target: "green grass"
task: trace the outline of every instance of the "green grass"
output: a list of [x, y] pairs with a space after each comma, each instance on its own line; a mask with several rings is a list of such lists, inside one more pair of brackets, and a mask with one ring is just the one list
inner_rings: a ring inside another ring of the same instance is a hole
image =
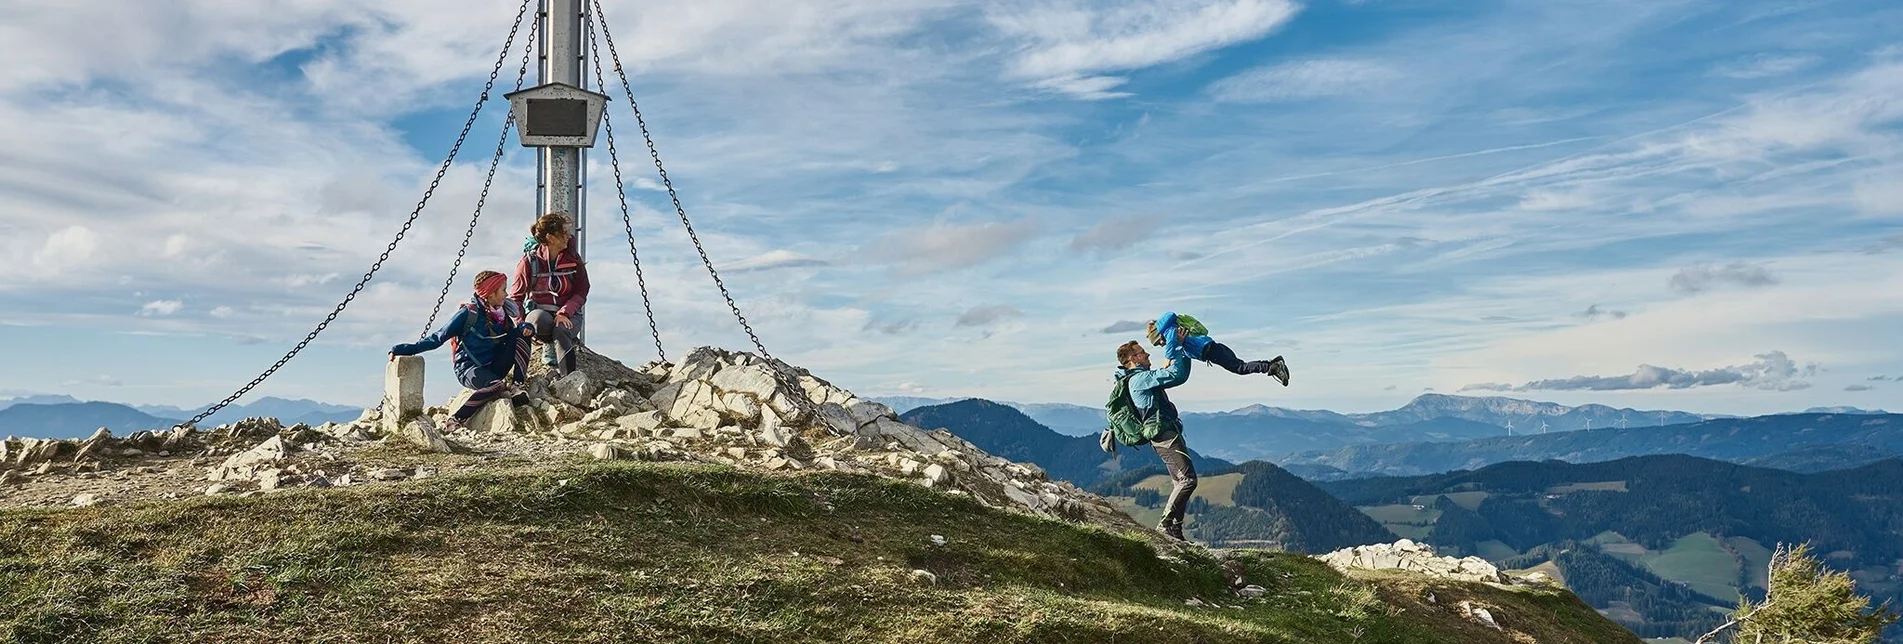
[[1481, 502], [1490, 497], [1491, 493], [1483, 491], [1464, 491], [1441, 494], [1421, 495], [1410, 497], [1408, 504], [1416, 504], [1431, 508], [1437, 503], [1439, 498], [1444, 496], [1458, 506], [1470, 511], [1478, 511]]
[[1768, 587], [1768, 567], [1772, 554], [1770, 549], [1752, 539], [1744, 537], [1731, 537], [1724, 540], [1724, 545], [1738, 556], [1742, 560], [1747, 583], [1761, 588]]
[[1720, 600], [1735, 601], [1738, 595], [1737, 583], [1740, 573], [1739, 562], [1707, 533], [1699, 532], [1679, 538], [1665, 551], [1645, 554], [1640, 560], [1641, 564], [1661, 578], [1683, 582], [1695, 590]]
[[[1215, 476], [1199, 477], [1197, 490], [1192, 493], [1192, 498], [1201, 498], [1213, 505], [1234, 506], [1233, 493], [1246, 475], [1240, 472]], [[1148, 489], [1159, 492], [1166, 497], [1170, 494], [1173, 484], [1167, 475], [1158, 475], [1144, 479], [1131, 487], [1139, 489]]]
[[1357, 508], [1367, 515], [1384, 524], [1397, 524], [1430, 525], [1439, 518], [1441, 511], [1433, 509], [1429, 506], [1424, 509], [1416, 509], [1411, 505], [1396, 504], [1379, 506], [1364, 506]]
[[[449, 475], [394, 485], [52, 511], [0, 510], [0, 642], [859, 642], [1510, 642], [1639, 642], [1563, 590], [1496, 588], [1382, 574], [1343, 576], [1305, 555], [1240, 551], [1226, 562], [1197, 549], [1176, 560], [1160, 558], [1146, 540], [982, 507], [972, 499], [875, 477], [827, 472], [772, 475], [714, 466], [606, 463], [548, 469]], [[1448, 609], [1463, 598], [1488, 607], [1518, 637], [1477, 626]], [[1248, 601], [1227, 594], [1225, 562], [1270, 591]], [[935, 584], [913, 579], [914, 568], [936, 574]], [[1184, 605], [1192, 596], [1222, 607]]]

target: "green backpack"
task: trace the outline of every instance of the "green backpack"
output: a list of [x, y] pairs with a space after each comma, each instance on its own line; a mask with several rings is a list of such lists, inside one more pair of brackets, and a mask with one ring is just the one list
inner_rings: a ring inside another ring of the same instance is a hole
[[1194, 318], [1188, 315], [1177, 314], [1178, 325], [1185, 329], [1188, 335], [1195, 336], [1200, 335], [1205, 336], [1209, 335], [1208, 329], [1204, 325]]
[[1152, 414], [1148, 419], [1141, 418], [1131, 398], [1127, 382], [1129, 375], [1117, 376], [1116, 384], [1106, 405], [1106, 417], [1109, 423], [1108, 432], [1119, 443], [1130, 446], [1142, 445], [1171, 430], [1180, 430], [1180, 421], [1164, 419], [1161, 413]]

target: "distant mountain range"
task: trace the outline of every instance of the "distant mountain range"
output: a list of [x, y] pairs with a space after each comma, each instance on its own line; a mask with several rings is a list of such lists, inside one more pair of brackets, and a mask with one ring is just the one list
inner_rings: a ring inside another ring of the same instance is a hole
[[[1417, 397], [1404, 406], [1390, 411], [1346, 414], [1327, 410], [1297, 410], [1256, 404], [1227, 412], [1185, 412], [1184, 421], [1196, 445], [1211, 455], [1239, 462], [1257, 458], [1281, 462], [1290, 454], [1348, 446], [1427, 441], [1434, 442], [1459, 441], [1507, 435], [1509, 423], [1515, 435], [1632, 426], [1685, 424], [1732, 416], [1708, 415], [1677, 411], [1618, 408], [1594, 404], [1574, 406], [1501, 397], [1472, 397], [1430, 393]], [[1057, 403], [1000, 402], [1059, 432], [1076, 436], [1093, 435], [1104, 426], [1101, 408]], [[909, 397], [874, 398], [902, 413], [913, 408], [963, 400]]]
[[0, 436], [9, 435], [23, 437], [52, 438], [82, 438], [88, 436], [101, 427], [107, 427], [116, 435], [123, 436], [137, 431], [165, 429], [177, 424], [178, 420], [152, 416], [125, 405], [101, 402], [71, 402], [50, 404], [30, 403], [12, 404], [0, 410]]
[[1580, 463], [1659, 454], [1683, 454], [1743, 464], [1747, 463], [1810, 472], [1853, 467], [1903, 453], [1903, 414], [1817, 414], [1813, 413], [1718, 419], [1674, 426], [1568, 432], [1543, 435], [1486, 438], [1461, 442], [1423, 442], [1350, 446], [1291, 455], [1277, 461], [1287, 467], [1322, 480], [1374, 475], [1422, 475], [1459, 470], [1471, 470], [1502, 462], [1559, 460]]
[[[68, 396], [39, 395], [0, 401], [0, 435], [46, 438], [71, 438], [88, 436], [101, 427], [106, 427], [116, 435], [123, 436], [139, 430], [170, 428], [211, 406], [188, 409], [169, 406], [136, 406], [100, 401], [79, 401]], [[287, 426], [299, 423], [319, 425], [325, 422], [347, 422], [356, 419], [363, 412], [360, 408], [303, 400], [264, 397], [247, 404], [233, 404], [199, 422], [199, 427], [210, 427], [256, 416], [276, 417]]]

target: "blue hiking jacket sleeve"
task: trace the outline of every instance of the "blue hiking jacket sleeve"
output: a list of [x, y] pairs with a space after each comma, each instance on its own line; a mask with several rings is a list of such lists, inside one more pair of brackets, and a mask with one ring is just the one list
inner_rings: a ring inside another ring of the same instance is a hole
[[470, 313], [465, 307], [458, 307], [456, 311], [440, 329], [416, 342], [397, 344], [392, 347], [391, 352], [399, 356], [410, 356], [437, 349], [458, 333], [465, 323], [465, 316]]
[[[1212, 343], [1213, 339], [1205, 335], [1191, 335], [1185, 341], [1185, 350], [1188, 357], [1202, 361], [1207, 346]], [[1173, 339], [1173, 335], [1178, 322], [1178, 315], [1172, 311], [1167, 311], [1156, 319], [1157, 331], [1166, 338], [1166, 342]]]

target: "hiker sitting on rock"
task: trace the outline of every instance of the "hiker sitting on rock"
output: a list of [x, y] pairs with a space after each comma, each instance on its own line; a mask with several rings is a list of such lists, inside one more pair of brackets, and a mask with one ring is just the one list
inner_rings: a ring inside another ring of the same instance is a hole
[[1149, 355], [1137, 341], [1129, 341], [1118, 347], [1117, 356], [1120, 366], [1116, 374], [1117, 387], [1110, 401], [1108, 417], [1111, 423], [1101, 440], [1106, 451], [1114, 451], [1113, 439], [1126, 445], [1149, 443], [1162, 459], [1173, 482], [1173, 488], [1166, 503], [1164, 517], [1157, 527], [1171, 538], [1183, 540], [1182, 524], [1187, 504], [1198, 483], [1198, 478], [1182, 435], [1182, 425], [1177, 408], [1169, 399], [1165, 390], [1186, 383], [1192, 367], [1182, 343], [1187, 334], [1180, 326], [1166, 336], [1165, 352], [1166, 366], [1152, 371]]
[[524, 314], [524, 320], [534, 327], [534, 337], [545, 343], [542, 354], [544, 363], [557, 369], [561, 376], [574, 371], [577, 359], [576, 350], [583, 329], [582, 310], [591, 287], [585, 265], [570, 245], [573, 238], [567, 217], [559, 213], [541, 215], [531, 227], [531, 237], [525, 241], [522, 257], [515, 268], [513, 288], [508, 297]]
[[1164, 336], [1179, 328], [1186, 330], [1184, 344], [1188, 357], [1220, 366], [1237, 375], [1247, 375], [1265, 373], [1275, 378], [1284, 386], [1288, 386], [1290, 375], [1283, 357], [1279, 356], [1267, 361], [1242, 361], [1231, 348], [1210, 338], [1207, 329], [1193, 317], [1166, 311], [1162, 316], [1148, 323], [1147, 336], [1153, 346], [1165, 346]]
[[506, 394], [518, 408], [526, 407], [531, 402], [520, 386], [527, 378], [529, 345], [527, 338], [534, 330], [527, 322], [514, 322], [504, 304], [508, 277], [495, 271], [483, 271], [475, 277], [474, 297], [460, 305], [455, 313], [441, 329], [417, 342], [396, 345], [389, 351], [391, 361], [400, 356], [410, 356], [433, 350], [448, 342], [453, 352], [453, 365], [458, 381], [474, 392], [451, 417], [449, 430], [459, 428], [491, 401]]

